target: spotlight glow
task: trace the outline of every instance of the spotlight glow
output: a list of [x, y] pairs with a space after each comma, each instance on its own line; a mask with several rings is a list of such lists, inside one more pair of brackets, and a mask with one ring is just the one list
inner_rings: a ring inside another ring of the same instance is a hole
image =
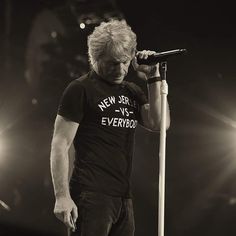
[[2, 162], [3, 158], [4, 144], [0, 135], [0, 164]]
[[85, 24], [84, 23], [80, 23], [80, 27], [81, 29], [85, 29]]

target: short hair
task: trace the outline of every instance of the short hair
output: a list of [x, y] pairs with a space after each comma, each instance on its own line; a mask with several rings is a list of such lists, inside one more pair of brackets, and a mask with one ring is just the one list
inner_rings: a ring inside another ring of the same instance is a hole
[[107, 22], [102, 22], [99, 26], [95, 27], [94, 31], [88, 37], [88, 52], [90, 63], [93, 65], [104, 53], [109, 52], [116, 57], [123, 55], [133, 58], [135, 54], [137, 43], [136, 34], [132, 31], [131, 27], [127, 24], [125, 20], [114, 20], [114, 19]]

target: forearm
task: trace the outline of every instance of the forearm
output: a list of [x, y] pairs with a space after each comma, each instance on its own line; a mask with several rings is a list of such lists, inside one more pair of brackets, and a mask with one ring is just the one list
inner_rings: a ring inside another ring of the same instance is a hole
[[161, 120], [161, 104], [160, 87], [160, 83], [162, 82], [154, 82], [156, 83], [148, 84], [148, 91], [149, 109], [149, 120], [152, 127], [152, 128], [157, 129], [159, 129]]
[[64, 197], [68, 197], [70, 196], [69, 189], [69, 182], [68, 178], [69, 172], [69, 164], [68, 151], [66, 148], [58, 147], [58, 145], [52, 145], [50, 161], [51, 168], [51, 172], [54, 190], [55, 196], [57, 198]]
[[[143, 123], [146, 128], [156, 131], [160, 130], [161, 120], [161, 118], [162, 114], [161, 115], [162, 101], [161, 96], [162, 82], [157, 80], [160, 80], [159, 63], [158, 63], [154, 65], [144, 64], [140, 64], [140, 66], [137, 62], [137, 58], [135, 58], [134, 62], [133, 60], [133, 65], [136, 70], [144, 73], [146, 77], [148, 85], [148, 97], [149, 101], [147, 102], [150, 104], [146, 104], [142, 107], [141, 112]], [[136, 53], [136, 57], [140, 58], [141, 59], [147, 59], [148, 57], [149, 56], [154, 55], [157, 53], [155, 51], [145, 50]], [[170, 124], [170, 115], [168, 102], [167, 101], [166, 112], [166, 129], [168, 129]]]

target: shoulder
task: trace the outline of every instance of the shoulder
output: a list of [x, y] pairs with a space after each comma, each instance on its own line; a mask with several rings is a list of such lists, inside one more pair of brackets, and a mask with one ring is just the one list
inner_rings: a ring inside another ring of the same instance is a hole
[[77, 82], [82, 84], [86, 84], [89, 80], [89, 76], [90, 78], [89, 73], [87, 73], [83, 75], [76, 79], [74, 80]]
[[88, 73], [84, 75], [76, 79], [75, 79], [68, 84], [64, 91], [64, 94], [74, 94], [76, 96], [81, 96], [79, 95], [83, 94], [85, 95], [90, 94], [91, 87], [93, 87], [93, 84], [89, 76], [89, 73]]
[[67, 87], [76, 87], [74, 88], [79, 87], [77, 88], [82, 87], [86, 87], [87, 84], [89, 80], [89, 78], [88, 74], [86, 74], [82, 76], [76, 79], [75, 79], [69, 83]]

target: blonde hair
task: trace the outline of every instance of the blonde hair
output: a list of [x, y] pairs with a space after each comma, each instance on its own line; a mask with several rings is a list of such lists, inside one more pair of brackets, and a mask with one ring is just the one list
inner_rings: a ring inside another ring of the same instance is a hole
[[91, 35], [88, 36], [88, 53], [90, 62], [93, 66], [100, 56], [107, 52], [111, 53], [113, 56], [118, 57], [124, 55], [128, 57], [133, 58], [135, 54], [137, 43], [136, 34], [132, 31], [131, 27], [127, 24], [125, 20], [112, 20], [108, 22], [103, 22], [98, 26], [94, 30]]

